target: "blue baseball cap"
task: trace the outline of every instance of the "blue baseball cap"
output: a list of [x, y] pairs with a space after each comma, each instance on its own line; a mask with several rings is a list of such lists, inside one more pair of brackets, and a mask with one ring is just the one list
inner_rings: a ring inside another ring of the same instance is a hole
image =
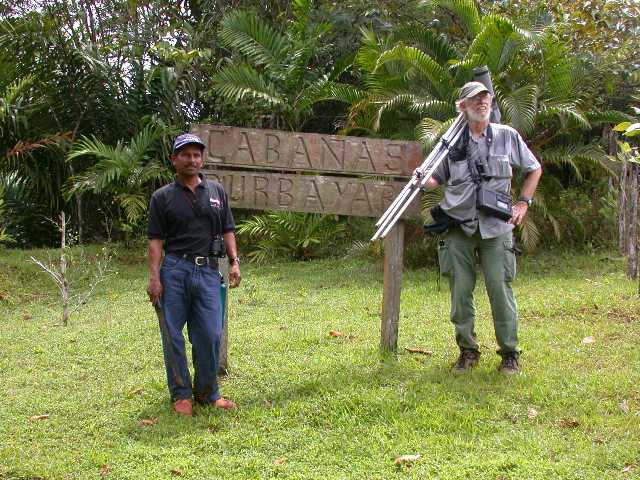
[[207, 147], [202, 140], [196, 135], [188, 133], [186, 133], [178, 136], [175, 140], [173, 146], [173, 153], [175, 153], [183, 147], [189, 144], [194, 144], [200, 146], [203, 151]]

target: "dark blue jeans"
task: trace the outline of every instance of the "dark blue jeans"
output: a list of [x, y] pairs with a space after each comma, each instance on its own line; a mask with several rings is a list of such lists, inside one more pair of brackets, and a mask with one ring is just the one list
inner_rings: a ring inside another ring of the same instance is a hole
[[[222, 316], [220, 300], [220, 275], [217, 269], [206, 265], [197, 267], [193, 262], [168, 254], [164, 259], [160, 272], [163, 289], [160, 306], [164, 314], [166, 328], [161, 328], [161, 334], [168, 385], [172, 400], [195, 398], [196, 401], [203, 403], [214, 401], [220, 398], [217, 377], [220, 343], [222, 328]], [[194, 370], [194, 377], [192, 386], [185, 350], [185, 343], [182, 331], [186, 322], [188, 334], [192, 347], [192, 355]]]

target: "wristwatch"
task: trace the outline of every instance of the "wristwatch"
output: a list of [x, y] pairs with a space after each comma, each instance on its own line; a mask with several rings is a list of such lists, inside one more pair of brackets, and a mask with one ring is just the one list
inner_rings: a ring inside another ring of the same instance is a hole
[[524, 202], [529, 206], [527, 207], [531, 207], [533, 200], [532, 198], [524, 196], [520, 196], [517, 201], [520, 202]]
[[240, 258], [236, 256], [237, 257], [229, 257], [229, 264], [231, 265], [238, 264], [239, 266], [240, 262]]

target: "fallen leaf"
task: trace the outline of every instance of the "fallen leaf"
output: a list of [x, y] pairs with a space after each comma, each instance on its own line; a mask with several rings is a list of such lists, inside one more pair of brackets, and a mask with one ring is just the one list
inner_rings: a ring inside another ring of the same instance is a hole
[[597, 435], [593, 437], [593, 442], [597, 444], [603, 444], [607, 441], [606, 440], [603, 436]]
[[587, 336], [589, 337], [585, 337], [582, 341], [583, 344], [590, 344], [595, 342], [595, 338], [592, 336]]
[[531, 407], [529, 407], [527, 412], [528, 418], [532, 419], [538, 416], [538, 412], [535, 408]]
[[560, 420], [559, 419], [558, 425], [563, 428], [577, 428], [580, 424], [578, 420], [569, 418], [564, 418]]
[[629, 413], [629, 407], [628, 402], [625, 398], [619, 405], [620, 410], [624, 412], [625, 414], [628, 413]]
[[180, 469], [176, 468], [172, 469], [171, 468], [170, 472], [172, 476], [180, 476], [182, 475], [182, 471]]
[[275, 403], [274, 400], [270, 400], [266, 399], [262, 401], [267, 408], [271, 408], [273, 407]]
[[158, 421], [158, 419], [156, 418], [149, 418], [147, 419], [143, 419], [139, 421], [138, 425], [142, 427], [151, 426], [155, 425]]
[[24, 320], [31, 320], [33, 318], [31, 314], [27, 313], [28, 314], [24, 314], [23, 317]]
[[139, 387], [129, 392], [129, 396], [140, 395], [141, 395], [144, 393], [144, 389], [141, 387]]
[[350, 334], [346, 336], [346, 340], [351, 341], [355, 341], [353, 340], [357, 339], [357, 336], [353, 335], [354, 334]]
[[429, 356], [433, 355], [433, 352], [431, 351], [416, 347], [415, 348], [409, 347], [405, 347], [405, 350], [409, 352], [410, 353], [416, 353]]
[[30, 420], [33, 421], [45, 420], [49, 419], [50, 415], [48, 414], [43, 414], [41, 415], [35, 415], [30, 417]]
[[625, 466], [622, 470], [623, 473], [627, 473], [636, 468], [636, 464], [625, 464]]
[[342, 337], [343, 335], [343, 333], [336, 330], [332, 330], [329, 332], [329, 336], [334, 337]]
[[286, 458], [284, 457], [279, 457], [281, 458], [276, 458], [273, 462], [273, 464], [277, 466], [282, 465], [286, 462]]
[[101, 465], [99, 472], [101, 476], [105, 476], [109, 474], [110, 472], [110, 467], [106, 464], [102, 464], [104, 465]]
[[420, 458], [420, 454], [417, 454], [413, 455], [405, 455], [399, 456], [394, 460], [394, 464], [400, 466], [398, 465], [403, 465], [410, 464], [416, 461]]

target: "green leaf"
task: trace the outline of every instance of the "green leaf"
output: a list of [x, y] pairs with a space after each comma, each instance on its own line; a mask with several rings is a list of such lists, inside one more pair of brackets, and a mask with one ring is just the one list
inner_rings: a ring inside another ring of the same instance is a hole
[[624, 132], [629, 127], [632, 125], [632, 122], [631, 122], [628, 121], [617, 124], [613, 129], [615, 131], [620, 132]]
[[265, 65], [273, 69], [279, 69], [285, 64], [289, 47], [287, 39], [265, 22], [253, 12], [244, 10], [235, 10], [225, 16], [221, 22], [219, 33], [220, 38], [225, 45], [240, 52], [249, 58], [254, 65]]
[[232, 101], [238, 101], [248, 97], [256, 98], [264, 101], [270, 105], [285, 105], [286, 101], [272, 82], [271, 82], [251, 66], [247, 64], [229, 65], [213, 76], [212, 80], [214, 85], [214, 89], [224, 97]]

